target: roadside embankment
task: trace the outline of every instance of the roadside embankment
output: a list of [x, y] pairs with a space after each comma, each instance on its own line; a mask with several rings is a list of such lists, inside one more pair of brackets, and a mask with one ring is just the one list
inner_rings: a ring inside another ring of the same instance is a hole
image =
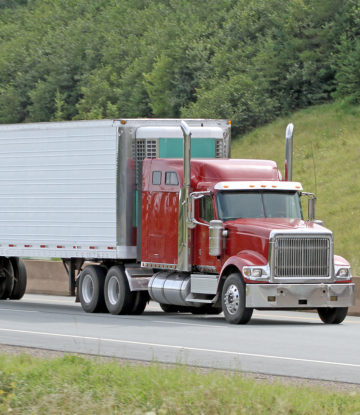
[[[68, 287], [68, 277], [62, 262], [58, 261], [29, 260], [25, 260], [26, 270], [27, 268], [28, 281], [26, 293], [35, 294], [62, 295], [68, 295], [69, 292]], [[356, 305], [350, 308], [348, 315], [356, 316], [360, 316], [360, 277], [353, 277], [353, 281], [356, 286]]]
[[285, 383], [280, 380], [271, 383], [267, 378], [263, 381], [246, 377], [240, 372], [225, 372], [210, 370], [205, 372], [200, 368], [193, 368], [181, 365], [162, 365], [157, 363], [134, 365], [115, 361], [93, 360], [82, 356], [70, 355], [49, 359], [39, 358], [23, 353], [17, 356], [12, 356], [7, 353], [0, 353], [0, 413], [25, 414], [47, 414], [51, 413], [66, 414], [76, 413], [97, 414], [145, 414], [158, 415], [187, 414], [192, 415], [209, 414], [289, 414], [355, 414], [360, 404], [360, 396], [355, 385], [347, 390], [322, 384], [318, 386], [310, 385], [305, 379], [303, 384], [291, 379]]

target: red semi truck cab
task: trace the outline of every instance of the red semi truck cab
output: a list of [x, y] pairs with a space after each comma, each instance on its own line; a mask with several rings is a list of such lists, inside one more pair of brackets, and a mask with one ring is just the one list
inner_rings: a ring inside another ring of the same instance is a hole
[[[346, 316], [348, 307], [355, 304], [355, 288], [351, 281], [351, 265], [343, 258], [333, 254], [333, 233], [324, 227], [321, 221], [315, 221], [314, 195], [304, 192], [300, 183], [284, 180], [275, 162], [264, 160], [217, 159], [180, 159], [145, 159], [143, 165], [141, 267], [155, 272], [148, 285], [149, 296], [159, 303], [165, 311], [181, 311], [186, 307], [193, 312], [219, 313], [223, 311], [228, 322], [234, 324], [244, 324], [249, 321], [254, 309], [316, 309], [324, 323], [341, 323]], [[302, 197], [309, 197], [309, 220], [304, 219], [301, 201]]]

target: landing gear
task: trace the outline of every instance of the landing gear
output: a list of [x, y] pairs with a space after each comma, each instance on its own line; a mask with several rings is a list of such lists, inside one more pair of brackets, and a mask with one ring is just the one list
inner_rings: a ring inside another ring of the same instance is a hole
[[253, 310], [252, 308], [246, 308], [245, 301], [245, 284], [240, 274], [234, 273], [229, 276], [226, 280], [223, 287], [222, 294], [222, 307], [226, 320], [231, 324], [247, 324], [250, 320], [252, 316]]
[[348, 310], [347, 306], [342, 308], [321, 308], [317, 309], [320, 319], [326, 324], [339, 324], [343, 322], [346, 317]]

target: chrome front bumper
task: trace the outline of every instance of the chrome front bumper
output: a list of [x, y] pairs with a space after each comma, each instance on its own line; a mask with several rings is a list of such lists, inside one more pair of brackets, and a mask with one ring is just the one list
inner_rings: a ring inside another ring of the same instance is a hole
[[355, 305], [355, 284], [246, 284], [246, 307], [251, 308], [303, 308], [336, 307], [349, 307]]

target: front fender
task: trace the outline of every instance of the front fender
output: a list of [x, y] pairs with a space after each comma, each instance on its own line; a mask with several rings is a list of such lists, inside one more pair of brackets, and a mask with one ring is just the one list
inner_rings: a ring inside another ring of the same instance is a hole
[[[243, 277], [245, 282], [252, 283], [256, 283], [256, 281], [245, 278], [243, 272], [243, 267], [248, 266], [265, 266], [268, 264], [268, 260], [262, 255], [254, 251], [246, 250], [248, 251], [243, 251], [229, 258], [225, 263], [221, 270], [219, 280], [222, 280], [223, 275], [225, 277], [229, 275], [230, 273], [234, 272], [234, 268], [237, 268], [241, 273]], [[260, 283], [264, 283], [263, 281], [259, 281]]]

